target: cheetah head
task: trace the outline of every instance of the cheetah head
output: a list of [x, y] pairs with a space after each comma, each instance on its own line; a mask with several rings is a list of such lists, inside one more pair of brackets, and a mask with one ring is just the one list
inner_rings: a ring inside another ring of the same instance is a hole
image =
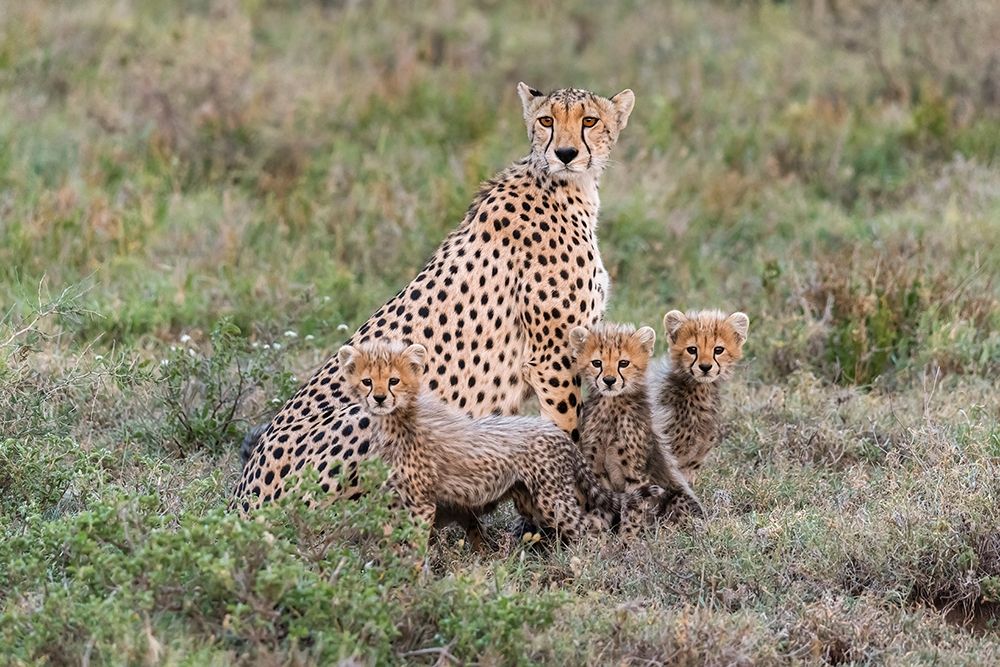
[[742, 358], [742, 349], [748, 335], [749, 319], [745, 313], [739, 312], [728, 315], [719, 311], [693, 311], [686, 314], [673, 309], [664, 316], [664, 328], [669, 340], [669, 353], [674, 372], [686, 373], [698, 383], [708, 383], [728, 378], [737, 362]]
[[644, 386], [646, 372], [654, 347], [656, 335], [654, 330], [647, 326], [637, 330], [631, 325], [602, 323], [590, 328], [576, 327], [570, 331], [570, 343], [576, 359], [576, 369], [583, 383], [591, 392], [611, 396], [633, 392]]
[[531, 144], [531, 159], [547, 173], [572, 177], [584, 174], [598, 175], [604, 169], [621, 130], [625, 128], [634, 104], [634, 93], [628, 88], [609, 99], [584, 90], [574, 89], [560, 89], [546, 95], [522, 82], [517, 87], [523, 106], [523, 113]]
[[401, 343], [376, 342], [357, 346], [345, 345], [338, 351], [338, 358], [346, 377], [348, 386], [356, 401], [374, 415], [386, 415], [399, 408], [407, 408], [414, 403], [419, 393], [427, 350], [420, 344], [406, 346]]

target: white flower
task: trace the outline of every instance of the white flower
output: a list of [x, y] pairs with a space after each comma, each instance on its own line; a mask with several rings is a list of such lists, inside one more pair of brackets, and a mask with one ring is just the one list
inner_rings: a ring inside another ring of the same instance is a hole
[[183, 343], [187, 343], [191, 341], [192, 339], [190, 335], [186, 334], [185, 334], [180, 337], [179, 342]]
[[255, 341], [253, 341], [251, 345], [252, 348], [254, 349], [258, 349], [260, 346], [259, 342]]
[[103, 355], [95, 355], [94, 359], [96, 360], [94, 361], [101, 361], [105, 358], [104, 357]]
[[169, 360], [167, 359], [163, 359], [159, 362], [161, 366], [165, 366], [169, 365]]
[[282, 346], [281, 345], [281, 344], [277, 342], [273, 342], [272, 345], [273, 349], [278, 350], [280, 350]]
[[278, 398], [272, 398], [270, 402], [273, 404], [280, 404], [281, 402], [282, 401]]
[[305, 341], [313, 341], [315, 338], [315, 336], [311, 334], [307, 334], [304, 338]]
[[338, 325], [337, 330], [340, 331], [347, 331], [349, 328], [347, 324], [346, 323], [342, 323]]
[[189, 348], [187, 350], [190, 356], [193, 357], [197, 356], [196, 350]]
[[270, 345], [265, 343], [263, 346], [264, 351], [265, 350], [269, 350], [271, 347]]
[[329, 296], [324, 296], [323, 299], [324, 302], [329, 302], [331, 299], [331, 297]]
[[288, 330], [284, 332], [284, 336], [288, 338], [297, 338], [298, 336], [297, 332], [290, 330]]

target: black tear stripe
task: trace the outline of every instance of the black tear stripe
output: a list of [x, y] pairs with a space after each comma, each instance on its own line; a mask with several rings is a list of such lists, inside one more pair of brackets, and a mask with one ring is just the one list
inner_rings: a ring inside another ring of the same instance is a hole
[[552, 128], [548, 128], [550, 132], [550, 135], [543, 151], [543, 160], [545, 164], [546, 172], [548, 172], [548, 167], [547, 152], [551, 144], [554, 137], [555, 123], [553, 122]]
[[[581, 120], [581, 129], [580, 134], [582, 143], [586, 148], [588, 152], [588, 160], [587, 169], [590, 169], [592, 165], [592, 151], [585, 137], [585, 128], [583, 124], [582, 117]], [[583, 109], [583, 113], [587, 112], [585, 106], [581, 104], [584, 108]]]

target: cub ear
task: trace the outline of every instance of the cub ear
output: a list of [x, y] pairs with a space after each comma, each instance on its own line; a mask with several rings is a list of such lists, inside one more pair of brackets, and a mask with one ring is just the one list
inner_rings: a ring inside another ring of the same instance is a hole
[[739, 338], [741, 344], [745, 342], [748, 336], [749, 318], [744, 312], [735, 312], [727, 318], [727, 322], [731, 325]]
[[341, 366], [344, 371], [350, 371], [353, 367], [359, 353], [357, 349], [349, 345], [344, 345], [339, 350], [337, 355]]
[[672, 342], [676, 342], [676, 335], [681, 326], [687, 321], [687, 317], [681, 312], [677, 310], [671, 310], [664, 316], [663, 323], [665, 332]]
[[543, 96], [544, 94], [540, 91], [529, 86], [523, 82], [519, 82], [517, 85], [517, 92], [522, 102], [523, 110], [526, 117], [530, 111], [531, 105], [535, 99]]
[[616, 114], [619, 131], [625, 128], [635, 103], [635, 95], [631, 89], [626, 89], [613, 96], [610, 100], [614, 106]]
[[413, 372], [419, 374], [423, 373], [426, 356], [426, 349], [423, 345], [417, 344], [411, 344], [403, 351], [402, 356], [407, 362], [411, 364]]
[[651, 327], [647, 326], [643, 326], [635, 332], [634, 336], [639, 343], [648, 355], [652, 356], [655, 344], [656, 336], [655, 330]]
[[569, 334], [570, 344], [574, 354], [579, 354], [583, 349], [590, 335], [589, 329], [581, 326], [577, 326], [572, 329]]

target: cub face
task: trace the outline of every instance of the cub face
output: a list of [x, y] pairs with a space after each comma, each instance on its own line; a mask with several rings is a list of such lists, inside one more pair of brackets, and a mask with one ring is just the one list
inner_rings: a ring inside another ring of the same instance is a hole
[[406, 346], [400, 343], [376, 342], [358, 346], [344, 345], [338, 352], [338, 358], [345, 374], [349, 390], [359, 404], [375, 415], [386, 415], [399, 408], [406, 408], [413, 404], [419, 394], [427, 350], [420, 344]]
[[745, 313], [739, 312], [727, 315], [719, 311], [693, 311], [686, 314], [673, 309], [664, 316], [664, 326], [669, 342], [669, 354], [674, 369], [687, 372], [695, 382], [708, 383], [727, 378], [735, 365], [742, 357], [742, 349], [748, 335], [749, 319]]
[[627, 89], [609, 99], [586, 91], [574, 89], [562, 89], [546, 94], [530, 87], [523, 82], [518, 84], [518, 93], [522, 101], [524, 118], [531, 143], [532, 156], [536, 163], [544, 165], [548, 173], [571, 176], [586, 173], [600, 173], [607, 164], [610, 152], [617, 141], [620, 131], [625, 128], [634, 104], [634, 93]]
[[581, 380], [591, 391], [602, 395], [613, 396], [637, 390], [643, 386], [646, 370], [653, 352], [656, 335], [651, 327], [643, 327], [637, 330], [633, 326], [603, 323], [590, 328], [576, 327], [570, 331], [570, 343], [575, 355], [575, 369]]

